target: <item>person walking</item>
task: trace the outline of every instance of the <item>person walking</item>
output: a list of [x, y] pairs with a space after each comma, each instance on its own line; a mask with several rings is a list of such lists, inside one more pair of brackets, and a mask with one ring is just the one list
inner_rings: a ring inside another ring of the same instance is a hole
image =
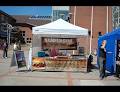
[[104, 78], [106, 73], [105, 74], [105, 70], [106, 66], [105, 67], [106, 61], [106, 49], [105, 48], [106, 44], [106, 40], [103, 40], [103, 41], [99, 49], [99, 58], [98, 56], [99, 69], [100, 75], [99, 76], [101, 81], [103, 78]]
[[7, 58], [8, 54], [7, 56], [8, 52], [7, 54], [8, 50], [8, 44], [5, 40], [3, 43], [3, 58]]

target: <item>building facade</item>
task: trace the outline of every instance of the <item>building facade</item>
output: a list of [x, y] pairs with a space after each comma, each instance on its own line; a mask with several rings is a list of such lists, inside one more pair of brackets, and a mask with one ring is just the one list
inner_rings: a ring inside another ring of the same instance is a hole
[[32, 27], [43, 25], [51, 22], [51, 16], [37, 16], [23, 15], [11, 15], [14, 16], [12, 17], [16, 19], [16, 25], [19, 29], [21, 32], [21, 36], [22, 34], [23, 40], [24, 40], [26, 44], [28, 44], [32, 42]]
[[[3, 39], [7, 41], [7, 43], [9, 39], [9, 42], [13, 41], [11, 40], [15, 38], [13, 36], [14, 34], [13, 30], [14, 31], [11, 27], [11, 30], [8, 26], [14, 27], [13, 26], [15, 25], [16, 21], [14, 18], [3, 11], [0, 10], [0, 39], [2, 39], [3, 41]], [[9, 35], [10, 35], [10, 36], [9, 37]]]
[[[70, 21], [71, 23], [81, 27], [89, 29], [89, 44], [90, 45], [90, 39], [91, 41], [91, 51], [94, 52], [97, 48], [97, 43], [99, 35], [99, 34], [103, 34], [102, 35], [108, 32], [111, 32], [112, 30], [112, 6], [92, 6], [94, 7], [90, 6], [70, 6], [70, 15], [71, 13]], [[80, 40], [80, 43], [83, 44], [84, 44], [84, 40]], [[90, 47], [89, 45], [88, 48], [90, 51]]]
[[69, 6], [52, 6], [52, 21], [54, 21], [60, 18], [62, 18], [64, 20], [68, 20], [69, 12]]
[[120, 6], [113, 6], [112, 9], [112, 17], [113, 29], [116, 29], [120, 27]]

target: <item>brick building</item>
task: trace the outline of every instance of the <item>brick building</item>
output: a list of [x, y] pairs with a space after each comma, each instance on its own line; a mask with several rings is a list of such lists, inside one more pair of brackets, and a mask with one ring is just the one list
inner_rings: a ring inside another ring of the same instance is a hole
[[32, 27], [37, 26], [43, 25], [48, 23], [51, 22], [51, 16], [36, 16], [22, 15], [12, 15], [14, 19], [15, 17], [16, 21], [16, 26], [18, 26], [21, 32], [21, 36], [22, 35], [25, 42], [26, 43], [31, 43], [32, 39]]
[[[97, 43], [98, 37], [99, 35], [97, 34], [101, 33], [102, 35], [106, 33], [107, 31], [107, 18], [108, 20], [108, 32], [111, 32], [112, 30], [112, 6], [109, 6], [108, 8], [108, 12], [107, 11], [107, 6], [93, 6], [93, 20], [92, 31], [91, 30], [91, 16], [92, 6], [70, 6], [70, 13], [69, 13], [71, 17], [69, 18], [71, 18], [70, 21], [71, 23], [76, 25], [79, 26], [89, 29], [90, 33], [92, 32], [92, 40], [91, 45], [92, 52], [96, 50], [94, 49], [97, 49]], [[80, 43], [84, 44], [84, 40], [80, 40]], [[89, 35], [89, 39], [90, 41], [90, 37]], [[88, 46], [89, 48], [90, 50], [90, 46]], [[108, 14], [108, 18], [107, 15], [107, 13]], [[76, 13], [75, 11], [76, 9]]]

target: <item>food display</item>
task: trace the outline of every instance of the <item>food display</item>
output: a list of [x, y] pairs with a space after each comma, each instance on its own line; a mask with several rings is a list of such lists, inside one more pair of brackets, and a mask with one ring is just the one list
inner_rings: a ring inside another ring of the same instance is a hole
[[33, 68], [39, 68], [47, 66], [45, 64], [45, 60], [46, 59], [42, 58], [36, 57], [38, 58], [33, 58], [33, 65], [32, 63]]

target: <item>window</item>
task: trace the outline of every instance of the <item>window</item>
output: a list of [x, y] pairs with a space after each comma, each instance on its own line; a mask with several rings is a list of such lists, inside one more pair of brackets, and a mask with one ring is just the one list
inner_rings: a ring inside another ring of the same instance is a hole
[[4, 15], [1, 15], [1, 21], [4, 21]]
[[88, 33], [90, 37], [91, 35], [91, 31], [89, 29]]
[[27, 38], [27, 43], [31, 43], [31, 38]]
[[25, 36], [25, 31], [21, 31], [21, 35], [24, 36]]
[[98, 32], [98, 36], [102, 36], [102, 32]]
[[25, 34], [22, 35], [25, 36]]
[[53, 21], [58, 20], [56, 19], [63, 18], [61, 19], [66, 20], [69, 13], [69, 11], [67, 10], [53, 10]]
[[22, 32], [25, 33], [25, 31]]
[[25, 38], [23, 38], [23, 41], [25, 41]]

